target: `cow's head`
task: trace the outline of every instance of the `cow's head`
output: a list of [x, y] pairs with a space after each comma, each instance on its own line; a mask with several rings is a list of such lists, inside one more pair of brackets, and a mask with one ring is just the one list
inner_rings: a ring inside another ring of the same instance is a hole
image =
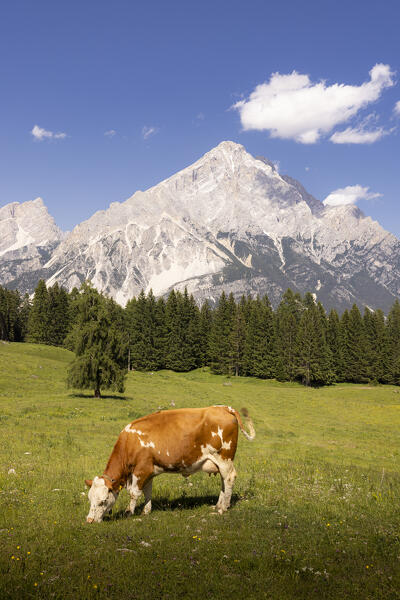
[[104, 478], [96, 476], [93, 480], [85, 480], [86, 485], [90, 488], [88, 493], [88, 497], [90, 502], [90, 509], [86, 519], [88, 523], [97, 522], [101, 522], [105, 514], [110, 511], [116, 500], [118, 495], [106, 482]]

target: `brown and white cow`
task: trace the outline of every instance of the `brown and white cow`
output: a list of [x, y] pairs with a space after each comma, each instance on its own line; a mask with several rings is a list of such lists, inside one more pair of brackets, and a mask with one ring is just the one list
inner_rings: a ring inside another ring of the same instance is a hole
[[245, 431], [239, 413], [233, 408], [226, 406], [213, 406], [205, 408], [181, 409], [156, 412], [138, 419], [126, 426], [120, 434], [102, 476], [85, 482], [90, 488], [88, 495], [90, 503], [87, 523], [100, 522], [106, 513], [110, 511], [118, 496], [119, 490], [126, 486], [131, 498], [127, 512], [133, 514], [138, 499], [143, 492], [145, 497], [144, 514], [148, 514], [151, 510], [152, 481], [154, 477], [163, 473], [179, 473], [186, 477], [200, 470], [209, 473], [220, 473], [222, 486], [216, 508], [220, 514], [229, 508], [236, 473], [233, 462], [237, 446], [238, 426], [248, 440], [253, 440], [255, 436], [254, 427], [244, 408], [242, 412], [247, 421], [250, 434]]

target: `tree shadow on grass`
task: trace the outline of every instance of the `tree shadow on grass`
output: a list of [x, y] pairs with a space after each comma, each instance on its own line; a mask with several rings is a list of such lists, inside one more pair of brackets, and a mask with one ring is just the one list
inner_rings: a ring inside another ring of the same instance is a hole
[[[215, 507], [219, 495], [203, 495], [201, 496], [184, 496], [171, 500], [163, 497], [152, 500], [152, 512], [164, 511], [189, 510], [203, 506]], [[104, 518], [106, 520], [118, 520], [133, 517], [130, 513], [126, 514], [125, 509], [121, 509], [110, 516]], [[233, 494], [231, 500], [231, 507], [240, 501], [240, 496], [237, 494]], [[143, 504], [135, 508], [135, 516], [140, 515], [144, 506]]]
[[94, 393], [73, 393], [69, 394], [70, 399], [71, 398], [81, 398], [90, 399], [94, 400], [94, 401], [107, 399], [120, 400], [126, 401], [127, 400], [134, 400], [131, 397], [112, 394], [102, 394], [101, 398], [95, 398], [93, 394]]

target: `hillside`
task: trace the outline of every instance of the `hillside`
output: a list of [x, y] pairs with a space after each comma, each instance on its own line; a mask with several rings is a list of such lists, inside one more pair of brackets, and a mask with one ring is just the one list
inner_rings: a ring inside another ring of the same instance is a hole
[[[299, 385], [243, 378], [223, 378], [202, 370], [180, 375], [169, 371], [129, 374], [126, 395], [110, 395], [99, 400], [64, 388], [65, 369], [72, 356], [68, 351], [44, 346], [1, 343], [0, 352], [1, 443], [0, 448], [0, 563], [1, 567], [0, 594], [2, 598], [58, 597], [69, 598], [121, 598], [134, 580], [133, 598], [226, 598], [230, 596], [279, 599], [395, 598], [400, 582], [398, 559], [400, 553], [398, 499], [400, 491], [399, 452], [400, 399], [398, 390], [390, 386], [372, 388], [346, 384], [320, 389], [305, 389]], [[204, 406], [215, 402], [239, 407], [246, 405], [255, 422], [257, 437], [251, 444], [241, 436], [235, 462], [238, 473], [232, 509], [223, 516], [212, 515], [211, 506], [218, 494], [219, 480], [199, 474], [187, 480], [166, 474], [155, 479], [152, 514], [147, 517], [122, 518], [129, 497], [123, 491], [110, 520], [90, 527], [84, 523], [88, 505], [83, 479], [101, 473], [121, 428], [135, 417], [164, 407]]]

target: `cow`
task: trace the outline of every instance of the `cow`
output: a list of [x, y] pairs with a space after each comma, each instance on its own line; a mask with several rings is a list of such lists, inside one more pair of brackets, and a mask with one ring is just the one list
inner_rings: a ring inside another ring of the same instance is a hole
[[198, 471], [214, 474], [219, 473], [221, 478], [221, 491], [215, 509], [221, 514], [229, 508], [236, 474], [233, 462], [237, 446], [239, 426], [245, 437], [251, 441], [255, 438], [255, 429], [246, 409], [242, 409], [242, 413], [246, 420], [249, 433], [245, 431], [239, 412], [228, 406], [217, 405], [203, 408], [176, 409], [156, 412], [133, 421], [121, 431], [102, 476], [97, 476], [92, 480], [84, 480], [89, 489], [90, 509], [86, 519], [88, 523], [101, 522], [105, 514], [110, 512], [122, 488], [126, 487], [130, 495], [130, 503], [126, 512], [133, 515], [138, 498], [144, 493], [145, 500], [143, 514], [149, 514], [151, 510], [152, 482], [154, 477], [163, 473], [178, 473], [186, 477]]

